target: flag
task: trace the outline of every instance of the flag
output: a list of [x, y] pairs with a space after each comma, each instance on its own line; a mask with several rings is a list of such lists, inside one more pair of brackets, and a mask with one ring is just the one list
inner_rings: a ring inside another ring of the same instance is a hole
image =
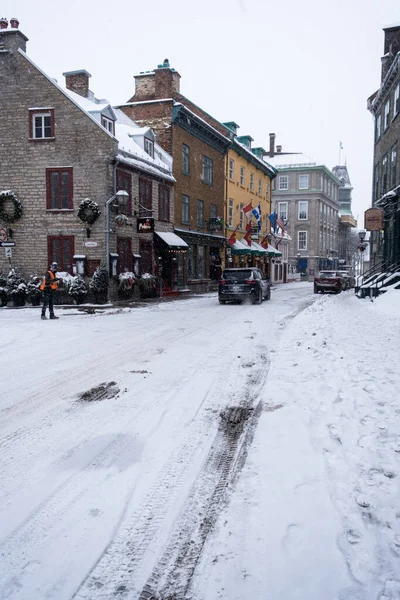
[[343, 145], [341, 141], [340, 142], [340, 149], [343, 150]]
[[234, 245], [237, 240], [236, 239], [236, 232], [238, 228], [238, 226], [237, 226], [227, 241], [228, 244], [230, 245]]
[[249, 222], [246, 227], [246, 233], [243, 239], [246, 241], [249, 246], [251, 246], [251, 238], [252, 230], [251, 225]]
[[281, 228], [282, 232], [282, 237], [284, 234], [284, 224], [283, 219], [279, 216], [277, 216], [276, 221], [276, 225]]
[[252, 204], [251, 202], [243, 208], [243, 211], [248, 218], [252, 216], [248, 214], [252, 209]]
[[268, 216], [270, 217], [268, 217], [271, 223], [271, 227], [273, 228], [274, 232], [276, 231], [277, 221], [277, 215], [275, 210], [273, 213]]
[[259, 229], [261, 228], [261, 208], [260, 203], [258, 206], [252, 209], [252, 213], [256, 219], [257, 220]]
[[268, 238], [268, 233], [262, 240], [260, 244], [264, 249], [268, 248], [269, 243]]

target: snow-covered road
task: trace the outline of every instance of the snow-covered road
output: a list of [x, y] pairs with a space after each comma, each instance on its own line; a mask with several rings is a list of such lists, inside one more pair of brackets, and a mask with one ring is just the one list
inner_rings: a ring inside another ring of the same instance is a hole
[[[166, 598], [204, 600], [226, 599], [389, 600], [400, 599], [400, 537], [399, 472], [400, 452], [398, 348], [400, 320], [386, 298], [364, 303], [348, 292], [336, 297], [312, 295], [312, 285], [296, 283], [274, 288], [271, 301], [258, 306], [219, 305], [214, 295], [88, 315], [72, 310], [60, 311], [60, 321], [41, 322], [36, 309], [0, 310], [2, 342], [0, 408], [0, 598], [18, 600], [82, 600]], [[368, 343], [368, 334], [381, 341], [377, 348]]]

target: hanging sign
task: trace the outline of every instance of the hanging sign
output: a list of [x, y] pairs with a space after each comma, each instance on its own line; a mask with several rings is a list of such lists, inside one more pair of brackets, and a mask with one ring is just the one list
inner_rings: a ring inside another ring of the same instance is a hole
[[371, 208], [366, 210], [364, 214], [364, 226], [367, 231], [378, 231], [383, 229], [383, 210], [376, 208]]
[[146, 217], [140, 218], [140, 216], [137, 220], [137, 232], [140, 233], [153, 233], [154, 231], [154, 218], [150, 217]]

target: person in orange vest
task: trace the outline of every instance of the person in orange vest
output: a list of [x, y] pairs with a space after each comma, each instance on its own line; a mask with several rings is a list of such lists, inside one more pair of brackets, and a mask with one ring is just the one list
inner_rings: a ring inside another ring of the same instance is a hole
[[40, 288], [43, 292], [43, 303], [41, 315], [41, 319], [46, 320], [47, 318], [45, 314], [47, 306], [49, 309], [50, 319], [56, 319], [60, 318], [54, 315], [53, 296], [54, 291], [58, 289], [58, 282], [57, 284], [56, 274], [58, 267], [57, 263], [53, 262], [43, 278], [42, 285], [41, 283]]

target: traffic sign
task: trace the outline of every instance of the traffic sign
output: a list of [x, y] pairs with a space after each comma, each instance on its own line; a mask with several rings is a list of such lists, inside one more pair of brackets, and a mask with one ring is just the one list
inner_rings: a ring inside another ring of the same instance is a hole
[[6, 247], [5, 250], [5, 257], [7, 258], [11, 258], [12, 256], [12, 248], [10, 247], [11, 248]]
[[7, 232], [5, 228], [0, 228], [0, 241], [2, 242], [6, 240], [7, 240]]
[[10, 247], [14, 247], [16, 246], [16, 242], [14, 241], [0, 241], [0, 247], [4, 247], [5, 248]]
[[84, 241], [84, 246], [87, 247], [96, 247], [98, 246], [98, 242], [94, 241], [86, 241], [85, 243]]

